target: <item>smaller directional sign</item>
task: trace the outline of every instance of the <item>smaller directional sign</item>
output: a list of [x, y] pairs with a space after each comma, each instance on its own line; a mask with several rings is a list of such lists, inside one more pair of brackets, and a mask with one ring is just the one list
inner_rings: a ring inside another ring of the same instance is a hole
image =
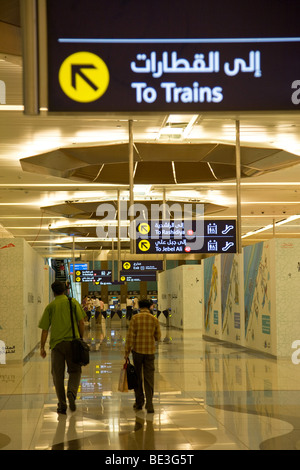
[[163, 270], [163, 262], [159, 260], [139, 261], [132, 260], [128, 261], [122, 261], [122, 270], [131, 271], [147, 271], [145, 272], [152, 271], [156, 271]]
[[112, 284], [112, 271], [110, 270], [76, 270], [75, 273], [75, 281], [78, 282], [92, 282], [96, 284], [97, 285], [105, 285]]
[[[88, 268], [88, 263], [75, 263], [75, 271], [79, 270], [83, 271], [81, 270], [87, 270]], [[70, 263], [70, 269], [69, 267], [70, 273], [71, 274], [73, 274], [73, 263]]]
[[223, 253], [236, 253], [236, 220], [201, 220], [203, 221], [195, 220], [160, 220], [148, 222], [150, 227], [147, 238], [137, 239], [136, 246], [136, 253], [153, 254], [179, 254], [206, 253], [210, 254]]
[[156, 281], [156, 272], [154, 271], [150, 272], [134, 271], [120, 271], [120, 277], [121, 281], [131, 282], [150, 281]]

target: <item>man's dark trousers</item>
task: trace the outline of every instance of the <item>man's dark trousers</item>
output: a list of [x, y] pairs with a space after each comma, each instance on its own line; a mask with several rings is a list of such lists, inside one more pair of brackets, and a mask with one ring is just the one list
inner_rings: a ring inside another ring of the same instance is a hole
[[[154, 377], [155, 365], [154, 367], [155, 355], [153, 354], [142, 354], [132, 351], [133, 360], [135, 368], [137, 373], [138, 379], [138, 385], [135, 390], [136, 404], [136, 408], [142, 408], [145, 401], [145, 397], [146, 395], [146, 407], [147, 411], [152, 412], [153, 410], [153, 403], [152, 403], [154, 388]], [[144, 382], [145, 396], [144, 395], [143, 384]]]

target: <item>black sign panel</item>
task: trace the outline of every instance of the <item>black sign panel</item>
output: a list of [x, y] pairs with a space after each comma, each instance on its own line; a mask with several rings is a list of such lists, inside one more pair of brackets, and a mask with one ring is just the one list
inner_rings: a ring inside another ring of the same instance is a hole
[[[136, 240], [136, 254], [181, 254], [204, 253], [210, 254], [219, 253], [236, 253], [236, 220], [196, 221], [169, 221], [152, 221], [147, 224], [148, 228], [148, 233]], [[144, 230], [139, 229], [146, 223], [140, 223], [137, 228], [140, 233]]]
[[75, 282], [93, 282], [97, 285], [107, 285], [112, 284], [112, 271], [104, 270], [76, 270], [75, 273]]
[[125, 273], [130, 271], [145, 273], [145, 272], [163, 270], [163, 262], [161, 261], [141, 261], [130, 260], [126, 261], [122, 261], [122, 269]]
[[156, 281], [156, 272], [152, 272], [130, 271], [120, 271], [120, 280], [123, 281], [130, 282], [151, 281]]
[[274, 0], [270, 2], [255, 0], [248, 2], [232, 1], [185, 0], [140, 2], [136, 0], [106, 2], [99, 0], [47, 0], [48, 52], [48, 106], [50, 111], [102, 112], [153, 111], [185, 112], [253, 110], [298, 110], [300, 105], [300, 34], [299, 30], [300, 2], [296, 0]]

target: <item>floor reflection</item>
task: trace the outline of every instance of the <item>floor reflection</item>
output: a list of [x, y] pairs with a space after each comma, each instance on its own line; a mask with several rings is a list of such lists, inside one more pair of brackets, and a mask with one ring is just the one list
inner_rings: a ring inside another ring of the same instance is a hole
[[0, 365], [0, 449], [83, 450], [213, 450], [300, 449], [300, 379], [297, 373], [297, 367], [288, 360], [275, 360], [220, 343], [203, 341], [199, 331], [182, 331], [163, 328], [163, 339], [159, 345], [156, 360], [155, 389], [154, 401], [155, 415], [148, 415], [144, 409], [136, 413], [133, 408], [134, 398], [133, 392], [123, 394], [117, 391], [120, 368], [122, 367], [126, 330], [111, 322], [110, 327], [104, 323], [86, 326], [86, 338], [91, 346], [91, 362], [84, 368], [75, 413], [68, 411], [66, 416], [56, 416], [56, 398], [51, 378], [49, 358], [43, 362], [36, 352], [27, 365]]

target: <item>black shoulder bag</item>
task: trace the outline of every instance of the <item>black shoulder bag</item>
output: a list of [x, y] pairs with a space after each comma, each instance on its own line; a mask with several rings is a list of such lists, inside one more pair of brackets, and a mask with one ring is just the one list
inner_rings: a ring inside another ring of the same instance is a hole
[[70, 310], [71, 319], [73, 335], [73, 339], [71, 343], [72, 349], [72, 358], [73, 362], [82, 366], [89, 364], [89, 352], [90, 350], [88, 344], [81, 338], [76, 338], [75, 336], [74, 321], [73, 317], [72, 300], [73, 299], [69, 298]]
[[138, 379], [136, 371], [134, 365], [130, 363], [130, 361], [128, 357], [127, 359], [126, 367], [127, 371], [127, 376], [128, 388], [129, 390], [136, 389], [138, 385]]

